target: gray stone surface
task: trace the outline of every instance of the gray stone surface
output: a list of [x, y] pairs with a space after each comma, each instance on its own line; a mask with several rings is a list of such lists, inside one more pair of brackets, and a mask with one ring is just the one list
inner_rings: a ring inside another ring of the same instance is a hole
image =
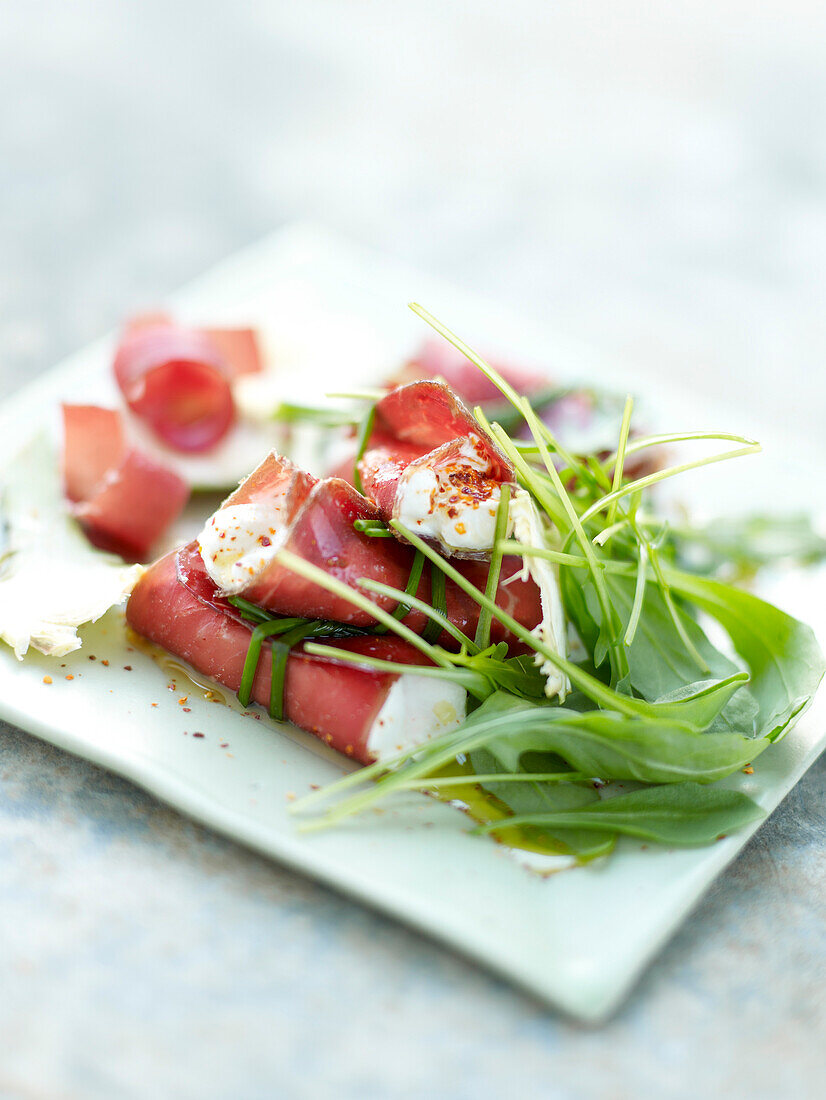
[[[608, 352], [706, 389], [746, 422], [769, 418], [794, 428], [803, 447], [819, 438], [826, 402], [822, 372], [826, 270], [824, 8], [813, 3], [610, 4], [322, 2], [251, 4], [36, 2], [0, 6], [0, 394], [6, 394], [143, 303], [150, 304], [229, 252], [296, 216], [311, 217], [524, 309]], [[826, 1076], [826, 761], [817, 764], [692, 916], [614, 1020], [598, 1030], [581, 1029], [413, 933], [200, 829], [118, 779], [3, 726], [0, 745], [0, 1097], [21, 1098], [555, 1096], [575, 1098], [822, 1095]], [[823, 490], [813, 476], [813, 503], [823, 506]]]

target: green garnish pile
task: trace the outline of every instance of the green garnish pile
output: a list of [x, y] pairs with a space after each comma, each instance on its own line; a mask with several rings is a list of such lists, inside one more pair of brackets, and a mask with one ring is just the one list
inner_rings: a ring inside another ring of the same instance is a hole
[[[824, 672], [824, 659], [811, 629], [761, 599], [711, 574], [728, 564], [740, 575], [800, 546], [803, 560], [821, 559], [825, 545], [802, 520], [731, 525], [726, 529], [672, 529], [648, 509], [647, 490], [687, 470], [757, 452], [758, 444], [733, 434], [693, 432], [632, 438], [632, 402], [627, 401], [615, 452], [607, 456], [568, 454], [528, 401], [474, 352], [417, 305], [412, 308], [475, 364], [502, 393], [499, 417], [492, 420], [477, 408], [476, 417], [514, 465], [519, 485], [529, 492], [546, 526], [546, 546], [531, 548], [506, 539], [508, 494], [503, 492], [497, 522], [498, 535], [485, 592], [475, 587], [427, 543], [395, 521], [390, 525], [418, 551], [419, 568], [428, 559], [433, 576], [433, 608], [407, 593], [365, 580], [363, 588], [421, 609], [430, 619], [434, 631], [420, 638], [389, 613], [302, 560], [282, 552], [282, 564], [375, 615], [382, 629], [391, 630], [429, 656], [434, 666], [415, 672], [456, 681], [468, 690], [470, 715], [460, 727], [430, 743], [353, 773], [296, 804], [301, 812], [326, 800], [332, 804], [303, 827], [328, 827], [401, 791], [419, 789], [434, 792], [480, 784], [494, 797], [501, 812], [478, 828], [510, 842], [516, 829], [533, 846], [587, 860], [609, 852], [621, 834], [669, 845], [704, 845], [762, 816], [761, 807], [738, 788], [737, 775], [783, 735], [811, 701]], [[576, 640], [573, 657], [565, 659], [495, 605], [493, 600], [503, 555], [535, 555], [554, 563], [567, 621]], [[623, 473], [630, 454], [694, 440], [727, 443], [728, 449], [630, 480]], [[437, 597], [445, 576], [465, 590], [481, 606], [480, 626], [472, 639], [446, 624]], [[306, 640], [304, 649], [387, 672], [410, 669]], [[495, 618], [528, 645], [536, 656], [509, 656], [506, 644], [490, 645], [490, 624]], [[538, 664], [547, 660], [571, 685], [564, 699], [546, 697]], [[461, 648], [453, 654], [431, 640], [447, 627]], [[516, 441], [504, 426], [526, 425], [531, 437]], [[712, 642], [703, 623], [712, 622], [724, 643]], [[370, 415], [361, 420], [360, 448], [369, 434]], [[369, 534], [384, 537], [390, 532], [371, 521]]]

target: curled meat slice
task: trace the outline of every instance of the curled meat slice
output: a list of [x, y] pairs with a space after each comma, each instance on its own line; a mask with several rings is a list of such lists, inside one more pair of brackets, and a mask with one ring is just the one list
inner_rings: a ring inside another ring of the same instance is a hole
[[180, 451], [197, 452], [208, 450], [227, 434], [235, 419], [234, 401], [224, 358], [216, 344], [204, 333], [167, 324], [147, 325], [127, 329], [116, 352], [113, 367], [116, 380], [130, 409], [145, 422], [164, 443]]
[[[384, 521], [396, 519], [420, 536], [436, 544], [445, 554], [471, 558], [486, 558], [492, 549], [496, 515], [502, 485], [514, 483], [514, 472], [510, 463], [455, 394], [441, 382], [419, 381], [396, 388], [377, 403], [374, 429], [357, 467], [365, 494], [374, 500]], [[353, 479], [354, 471], [350, 463], [349, 477]]]
[[491, 477], [499, 481], [513, 480], [513, 469], [507, 459], [489, 437], [484, 433], [468, 408], [446, 384], [440, 382], [424, 380], [410, 383], [393, 389], [376, 404], [375, 429], [376, 434], [419, 447], [422, 455], [448, 442], [473, 435], [477, 437], [479, 449], [489, 465]]
[[[491, 403], [500, 403], [504, 400], [500, 391], [478, 368], [446, 340], [427, 340], [415, 355], [402, 369], [393, 381], [401, 383], [422, 379], [441, 379], [464, 401], [473, 406]], [[491, 360], [491, 365], [521, 394], [530, 395], [546, 389], [551, 384], [545, 374]]]
[[[363, 627], [376, 624], [373, 615], [286, 568], [277, 555], [284, 548], [343, 584], [358, 591], [387, 611], [395, 610], [396, 600], [368, 592], [357, 584], [361, 579], [370, 579], [405, 591], [416, 558], [412, 548], [392, 538], [374, 538], [356, 527], [357, 521], [374, 522], [381, 516], [376, 506], [339, 477], [315, 481], [285, 458], [272, 453], [206, 523], [198, 539], [198, 549], [206, 570], [222, 594], [238, 595], [275, 614], [328, 619]], [[540, 592], [531, 580], [504, 584], [517, 570], [508, 560], [502, 574], [498, 597], [519, 622], [532, 629], [541, 619]], [[452, 581], [445, 581], [445, 606], [448, 620], [472, 636], [478, 622], [479, 606]], [[462, 571], [476, 586], [484, 589], [487, 573], [486, 562], [462, 562]], [[424, 568], [415, 595], [431, 604], [431, 569]], [[421, 611], [411, 610], [402, 621], [421, 634], [429, 620]], [[492, 630], [493, 640], [512, 640], [495, 621]], [[456, 644], [445, 632], [441, 644]]]
[[181, 512], [189, 496], [189, 487], [179, 476], [126, 443], [121, 416], [117, 411], [93, 406], [63, 405], [63, 473], [66, 495], [72, 503], [72, 510], [91, 542], [100, 548], [118, 553], [128, 560], [146, 560], [153, 545]]
[[[287, 660], [283, 699], [285, 718], [364, 764], [448, 730], [464, 718], [465, 692], [454, 684], [435, 682], [415, 673], [415, 668], [428, 662], [417, 650], [395, 638], [357, 637], [330, 643], [351, 652], [411, 666], [411, 674], [391, 674], [305, 653], [301, 645], [293, 647]], [[252, 629], [218, 593], [197, 556], [185, 551], [166, 555], [153, 565], [136, 585], [127, 607], [127, 621], [134, 630], [190, 664], [194, 669], [233, 691], [239, 690]], [[265, 707], [269, 705], [271, 678], [270, 642], [266, 640], [253, 683], [252, 698]]]

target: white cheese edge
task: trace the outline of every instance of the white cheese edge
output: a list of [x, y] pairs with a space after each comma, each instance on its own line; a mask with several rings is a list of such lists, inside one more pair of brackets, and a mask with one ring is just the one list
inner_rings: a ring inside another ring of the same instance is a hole
[[198, 547], [206, 572], [224, 595], [234, 595], [244, 590], [271, 563], [284, 541], [287, 529], [282, 520], [282, 510], [278, 503], [270, 501], [265, 504], [261, 502], [250, 502], [224, 506], [207, 519], [198, 537]]
[[[532, 631], [546, 645], [561, 657], [566, 657], [566, 622], [556, 572], [552, 563], [542, 558], [526, 555], [523, 559], [523, 569], [520, 575], [524, 580], [530, 577], [539, 587], [542, 610], [542, 620]], [[542, 548], [547, 545], [539, 513], [529, 493], [523, 489], [517, 489], [510, 504], [510, 517], [513, 522], [513, 538], [523, 545]], [[549, 698], [557, 694], [562, 702], [570, 688], [568, 678], [548, 659], [537, 652], [535, 662], [546, 679], [545, 693]]]
[[[428, 456], [407, 466], [399, 480], [394, 505], [394, 516], [406, 527], [421, 537], [439, 542], [447, 552], [468, 551], [488, 552], [492, 550], [495, 533], [496, 514], [501, 494], [499, 485], [492, 485], [489, 500], [473, 504], [451, 501], [446, 497], [455, 495], [455, 489], [446, 490], [440, 485], [437, 473], [426, 461]], [[484, 475], [490, 472], [489, 463], [481, 459], [473, 443], [474, 435], [463, 441], [457, 456], [468, 466]]]
[[433, 677], [404, 672], [393, 684], [368, 734], [367, 747], [369, 753], [377, 760], [390, 759], [399, 753], [415, 747], [460, 725], [466, 717], [466, 691], [460, 685]]

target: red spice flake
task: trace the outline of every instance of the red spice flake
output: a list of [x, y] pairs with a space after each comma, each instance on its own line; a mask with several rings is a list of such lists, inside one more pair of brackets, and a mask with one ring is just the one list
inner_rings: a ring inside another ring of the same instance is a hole
[[272, 545], [270, 538], [264, 535], [260, 535], [258, 539], [259, 544], [263, 547], [268, 547]]
[[53, 681], [51, 677], [47, 675], [43, 677], [43, 683], [49, 685], [53, 683]]
[[68, 681], [74, 680], [74, 676], [71, 674], [67, 674], [64, 678]]
[[109, 666], [109, 662], [107, 659], [103, 659], [101, 662], [102, 665], [107, 667]]
[[227, 749], [229, 746], [228, 742], [220, 742], [219, 747], [223, 749]]
[[754, 770], [753, 766], [749, 765], [743, 768], [743, 773], [749, 775], [754, 774]]
[[188, 701], [188, 696], [184, 696], [178, 699], [178, 704], [182, 706]]
[[61, 668], [65, 668], [66, 666], [66, 664], [65, 663], [61, 663], [60, 666]]
[[476, 470], [469, 468], [461, 468], [448, 474], [448, 481], [464, 495], [477, 501], [487, 499], [491, 496], [492, 490], [491, 479]]
[[196, 731], [191, 735], [195, 738], [203, 739], [205, 736], [204, 732]]
[[185, 713], [189, 713], [191, 712], [191, 708], [187, 707], [184, 707], [183, 710]]
[[150, 704], [152, 707], [158, 707], [158, 703], [156, 702], [154, 702]]
[[90, 661], [94, 661], [96, 660], [96, 656], [94, 655], [89, 655], [88, 658]]
[[124, 668], [124, 670], [128, 671], [132, 671], [132, 666], [130, 665], [126, 665], [122, 667]]

